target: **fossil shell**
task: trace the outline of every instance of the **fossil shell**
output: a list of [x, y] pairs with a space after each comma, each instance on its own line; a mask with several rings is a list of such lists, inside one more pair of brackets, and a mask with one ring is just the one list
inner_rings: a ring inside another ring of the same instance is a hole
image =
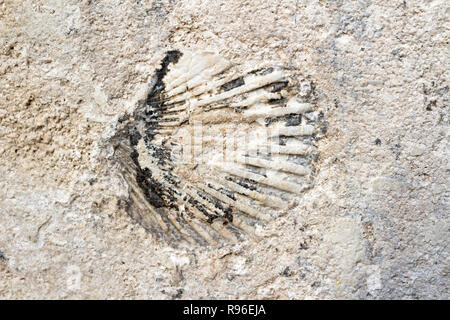
[[115, 149], [114, 157], [119, 163], [124, 177], [130, 188], [128, 211], [143, 227], [156, 236], [174, 244], [184, 241], [202, 244], [216, 244], [225, 241], [234, 242], [257, 236], [255, 229], [285, 212], [292, 204], [294, 199], [311, 186], [315, 172], [314, 160], [317, 156], [315, 141], [323, 131], [323, 116], [313, 109], [311, 83], [294, 81], [288, 69], [275, 65], [271, 65], [244, 72], [215, 53], [169, 51], [156, 73], [147, 97], [130, 115], [126, 115], [119, 120], [119, 133], [113, 138]]

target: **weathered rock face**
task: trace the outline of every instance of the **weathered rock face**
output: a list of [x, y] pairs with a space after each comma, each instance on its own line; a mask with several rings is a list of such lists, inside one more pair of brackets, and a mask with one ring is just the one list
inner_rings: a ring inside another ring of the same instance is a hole
[[114, 158], [129, 189], [128, 199], [124, 199], [128, 213], [153, 235], [177, 247], [187, 242], [191, 245], [215, 245], [252, 239], [257, 241], [262, 238], [257, 235], [266, 225], [294, 208], [303, 193], [312, 188], [318, 159], [317, 142], [327, 132], [323, 112], [314, 111], [314, 95], [311, 83], [305, 79], [300, 80], [282, 66], [264, 66], [244, 71], [213, 52], [183, 52], [175, 50], [167, 53], [149, 86], [147, 92], [132, 111], [125, 114], [112, 124], [117, 130], [104, 149], [114, 149]]
[[[277, 1], [104, 1], [0, 0], [0, 298], [160, 298], [164, 299], [193, 298], [336, 298], [387, 299], [450, 298], [448, 290], [448, 160], [449, 38], [447, 17], [450, 9], [446, 1]], [[154, 75], [168, 51], [214, 51], [244, 70], [280, 63], [297, 75], [296, 94], [314, 94], [314, 108], [327, 122], [327, 134], [315, 143], [314, 183], [283, 212], [258, 228], [257, 238], [208, 246], [188, 245], [177, 248], [159, 240], [129, 215], [130, 186], [115, 160], [116, 150], [110, 142], [117, 134], [120, 118], [134, 111], [148, 93]]]

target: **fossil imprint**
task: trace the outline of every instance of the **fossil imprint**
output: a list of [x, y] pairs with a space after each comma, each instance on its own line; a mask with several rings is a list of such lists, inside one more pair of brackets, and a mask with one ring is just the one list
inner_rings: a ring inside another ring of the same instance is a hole
[[325, 132], [325, 122], [322, 114], [316, 111], [312, 102], [313, 89], [308, 81], [294, 81], [288, 69], [281, 66], [271, 65], [244, 72], [215, 53], [170, 51], [163, 60], [154, 78], [146, 100], [139, 104], [132, 114], [127, 114], [119, 120], [117, 134], [113, 137], [114, 155], [129, 186], [128, 213], [152, 234], [171, 243], [188, 242], [209, 245], [225, 242], [234, 242], [258, 236], [257, 228], [263, 228], [265, 223], [286, 212], [295, 202], [295, 198], [312, 186], [315, 171], [314, 162], [317, 157], [315, 142]]

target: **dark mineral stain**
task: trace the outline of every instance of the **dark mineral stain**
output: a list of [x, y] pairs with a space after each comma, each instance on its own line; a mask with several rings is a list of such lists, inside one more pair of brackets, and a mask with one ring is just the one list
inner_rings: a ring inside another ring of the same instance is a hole
[[268, 126], [274, 123], [279, 122], [285, 122], [285, 126], [297, 126], [301, 124], [302, 120], [302, 115], [300, 114], [290, 114], [280, 117], [269, 117], [265, 119], [265, 125]]
[[391, 148], [391, 149], [395, 155], [395, 159], [398, 160], [401, 153], [401, 148], [402, 146], [398, 143], [394, 145], [395, 149], [393, 148]]
[[[197, 192], [198, 196], [212, 204], [218, 210], [216, 211], [223, 214], [220, 215], [224, 217], [230, 222], [232, 222], [233, 218], [232, 213], [232, 209], [228, 207], [224, 207], [222, 203], [212, 198], [206, 194], [201, 192]], [[216, 217], [219, 217], [219, 215], [215, 214]]]
[[118, 199], [116, 203], [117, 208], [121, 210], [126, 210], [128, 207], [128, 202], [122, 199]]
[[238, 77], [240, 78], [235, 79], [224, 84], [220, 87], [225, 91], [228, 91], [243, 85], [245, 84], [243, 77]]
[[289, 117], [286, 123], [286, 126], [297, 126], [301, 124], [302, 119], [302, 115], [300, 114], [294, 114]]
[[[147, 97], [144, 105], [136, 110], [133, 115], [136, 120], [145, 122], [145, 136], [143, 137], [136, 126], [129, 128], [128, 133], [130, 143], [132, 147], [136, 146], [141, 138], [143, 138], [150, 153], [158, 160], [158, 164], [164, 166], [170, 159], [170, 153], [163, 147], [157, 147], [150, 144], [155, 134], [154, 131], [157, 129], [159, 120], [162, 114], [161, 109], [164, 108], [164, 92], [165, 86], [163, 80], [168, 70], [168, 66], [172, 63], [176, 63], [182, 55], [181, 51], [176, 50], [172, 51], [168, 51], [159, 68], [156, 72], [156, 80], [154, 85]], [[174, 195], [176, 191], [158, 182], [152, 178], [152, 173], [148, 168], [142, 169], [138, 161], [138, 152], [134, 150], [129, 154], [135, 166], [136, 174], [136, 180], [143, 192], [147, 200], [151, 204], [156, 208], [167, 207], [172, 207], [175, 199]], [[164, 176], [171, 182], [175, 182], [170, 173]], [[130, 117], [123, 117], [122, 121], [126, 120]]]
[[225, 220], [226, 218], [229, 222], [233, 222], [233, 220], [232, 209], [229, 207], [224, 210], [225, 214], [224, 213]]
[[214, 214], [209, 213], [205, 206], [199, 202], [197, 200], [190, 197], [183, 199], [186, 201], [203, 213], [203, 215], [207, 218], [207, 222], [210, 223], [212, 223], [215, 219], [219, 217], [218, 215], [213, 213]]
[[139, 140], [142, 138], [141, 134], [138, 132], [136, 128], [134, 128], [129, 131], [129, 137], [130, 143], [132, 146], [136, 146], [137, 145]]
[[178, 62], [179, 58], [183, 55], [182, 54], [181, 52], [177, 50], [172, 50], [174, 51], [168, 51], [166, 55], [161, 64], [161, 68], [156, 71], [156, 75], [157, 79], [155, 84], [152, 90], [149, 94], [147, 99], [147, 103], [148, 103], [150, 99], [154, 97], [155, 95], [160, 93], [164, 90], [165, 86], [164, 87], [163, 79], [167, 73], [169, 64]]
[[431, 100], [428, 104], [426, 108], [427, 111], [431, 111], [432, 109], [432, 107], [436, 107], [437, 103], [436, 100]]
[[234, 280], [234, 276], [232, 274], [228, 273], [226, 275], [226, 279], [229, 281], [233, 281]]
[[184, 292], [184, 289], [178, 289], [176, 294], [174, 295], [173, 296], [174, 299], [178, 299], [181, 298]]
[[276, 92], [280, 92], [280, 91], [288, 86], [288, 81], [281, 81], [279, 82], [275, 82], [268, 85], [267, 88], [270, 92], [274, 93]]
[[[232, 233], [241, 238], [241, 231], [232, 225], [233, 215], [242, 213], [230, 206], [228, 201], [222, 202], [213, 195], [197, 190], [195, 195], [181, 195], [180, 180], [174, 172], [176, 156], [171, 152], [170, 139], [154, 141], [155, 137], [162, 131], [161, 121], [171, 121], [175, 122], [179, 120], [172, 108], [178, 106], [178, 102], [170, 105], [166, 102], [168, 98], [165, 91], [164, 79], [171, 64], [177, 63], [182, 55], [180, 51], [174, 50], [167, 52], [153, 79], [154, 84], [146, 98], [139, 102], [139, 106], [132, 114], [123, 116], [118, 122], [124, 123], [126, 138], [131, 149], [126, 148], [126, 156], [130, 155], [127, 164], [134, 173], [141, 197], [149, 204], [155, 208], [157, 213], [170, 229], [171, 225], [167, 211], [162, 209], [169, 208], [176, 211], [176, 220], [181, 227], [189, 228], [182, 216], [187, 215], [192, 218], [192, 212], [200, 212], [208, 223], [212, 223], [218, 219]], [[322, 112], [317, 120], [309, 115], [291, 114], [276, 118], [266, 120], [268, 125], [277, 121], [285, 121], [286, 126], [298, 126], [303, 122], [315, 124], [319, 124], [319, 135], [326, 132], [326, 123]], [[139, 156], [136, 146], [144, 141], [145, 146], [144, 152], [152, 158], [151, 162], [158, 166], [158, 172], [150, 168], [143, 168], [138, 160]], [[228, 176], [224, 178], [250, 190], [260, 190], [256, 181], [235, 176]], [[269, 92], [279, 92], [289, 86], [289, 81], [279, 81], [260, 87]], [[222, 85], [220, 90], [227, 91], [245, 85], [244, 77], [239, 77]], [[231, 199], [236, 200], [237, 195], [225, 188], [208, 184], [208, 187], [213, 189]], [[141, 218], [140, 223], [149, 231], [154, 231], [151, 223], [146, 223], [144, 213], [136, 213], [131, 217]], [[275, 69], [270, 67], [253, 71], [249, 74], [262, 75], [271, 74]], [[285, 98], [269, 100], [269, 104], [282, 107], [286, 106]], [[316, 137], [299, 137], [295, 139], [311, 144]], [[177, 299], [182, 297], [184, 290], [179, 288], [176, 293], [172, 293], [172, 297]], [[178, 205], [178, 200], [181, 196], [187, 208], [181, 210]], [[282, 276], [289, 276], [293, 274], [288, 266], [282, 272]], [[285, 145], [288, 137], [278, 137], [280, 145]], [[288, 160], [296, 163], [302, 159], [293, 158]], [[128, 204], [118, 203], [118, 207], [124, 207]], [[307, 243], [301, 245], [303, 249], [308, 249]], [[251, 173], [257, 170], [249, 165]], [[311, 82], [311, 92], [315, 91], [314, 86]], [[254, 172], [265, 176], [265, 172]], [[161, 235], [160, 231], [155, 228], [155, 232]], [[191, 236], [196, 232], [188, 231]], [[240, 108], [234, 111], [241, 112]]]
[[3, 252], [0, 251], [0, 261], [5, 261], [3, 262], [7, 261], [7, 259], [3, 253]]
[[263, 68], [251, 71], [250, 73], [249, 71], [249, 74], [266, 75], [271, 73], [275, 70], [274, 69], [273, 67], [266, 67], [264, 68]]
[[289, 277], [293, 275], [292, 271], [291, 271], [289, 266], [285, 267], [285, 268], [281, 274], [286, 277]]
[[278, 99], [271, 99], [267, 101], [268, 104], [273, 105], [279, 105], [284, 106], [286, 101], [286, 99], [285, 98], [282, 98]]
[[253, 191], [257, 190], [256, 183], [257, 182], [249, 179], [241, 179], [236, 177], [228, 176], [225, 179], [236, 183], [248, 189]]
[[335, 99], [334, 102], [334, 106], [335, 108], [339, 108], [339, 103], [337, 99]]
[[151, 178], [151, 172], [147, 169], [142, 170], [138, 162], [139, 153], [135, 150], [131, 153], [131, 157], [136, 166], [136, 181], [144, 193], [146, 198], [154, 207], [159, 208], [165, 206], [165, 202], [160, 196], [163, 192], [163, 187], [158, 183]]

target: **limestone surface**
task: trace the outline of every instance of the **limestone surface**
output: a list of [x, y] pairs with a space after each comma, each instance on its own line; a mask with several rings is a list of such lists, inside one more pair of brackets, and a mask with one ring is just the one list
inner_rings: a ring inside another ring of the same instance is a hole
[[[449, 299], [449, 132], [448, 128], [450, 7], [446, 0], [423, 1], [229, 0], [66, 0], [0, 0], [0, 299]], [[314, 105], [327, 121], [327, 132], [318, 142], [314, 184], [283, 214], [260, 229], [258, 241], [248, 240], [228, 245], [174, 247], [161, 242], [128, 215], [125, 204], [130, 190], [113, 162], [114, 149], [103, 143], [115, 134], [118, 118], [135, 107], [168, 50], [213, 51], [245, 69], [280, 62], [306, 80], [298, 89], [314, 93]]]

